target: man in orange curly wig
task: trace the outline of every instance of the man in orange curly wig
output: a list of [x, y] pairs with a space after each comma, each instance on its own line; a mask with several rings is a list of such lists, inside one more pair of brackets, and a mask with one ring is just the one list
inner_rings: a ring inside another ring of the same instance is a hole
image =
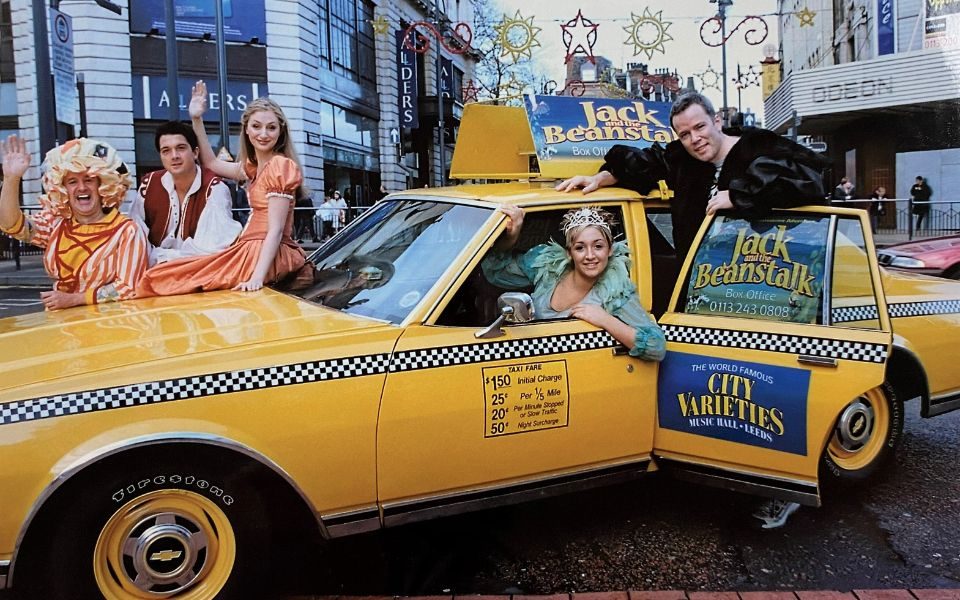
[[144, 234], [136, 224], [120, 213], [119, 206], [131, 183], [127, 169], [114, 148], [105, 143], [85, 138], [71, 140], [47, 153], [42, 181], [45, 193], [39, 197], [41, 208], [39, 213], [27, 215], [18, 207], [19, 185], [30, 164], [30, 155], [23, 140], [12, 134], [2, 145], [4, 183], [0, 193], [0, 230], [21, 241], [44, 248], [43, 260], [46, 271], [54, 280], [53, 290], [40, 293], [47, 311], [132, 298], [139, 279], [147, 267], [148, 250]]

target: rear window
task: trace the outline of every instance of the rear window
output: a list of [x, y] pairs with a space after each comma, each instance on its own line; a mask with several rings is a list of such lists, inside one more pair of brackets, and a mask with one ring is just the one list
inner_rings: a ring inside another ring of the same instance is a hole
[[723, 216], [715, 218], [706, 236], [697, 250], [687, 283], [685, 313], [742, 317], [754, 319], [813, 324], [820, 321], [830, 217], [812, 216], [779, 216], [751, 221]]

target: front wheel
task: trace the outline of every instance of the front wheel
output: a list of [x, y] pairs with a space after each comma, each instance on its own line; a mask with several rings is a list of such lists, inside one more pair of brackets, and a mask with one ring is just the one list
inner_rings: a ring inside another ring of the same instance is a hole
[[[23, 584], [30, 597], [53, 599], [100, 597], [110, 600], [131, 600], [151, 598], [181, 598], [193, 600], [249, 597], [251, 589], [259, 589], [269, 554], [267, 546], [268, 525], [256, 484], [240, 476], [244, 469], [210, 468], [199, 460], [190, 465], [173, 463], [150, 467], [106, 468], [70, 484], [69, 494], [59, 494], [24, 558]], [[21, 581], [14, 580], [15, 588], [20, 588]]]
[[896, 397], [892, 387], [887, 383], [872, 389], [850, 402], [840, 413], [823, 454], [823, 467], [820, 477], [824, 484], [835, 483], [841, 484], [862, 482], [880, 474], [893, 455], [899, 443], [903, 427], [903, 405]]

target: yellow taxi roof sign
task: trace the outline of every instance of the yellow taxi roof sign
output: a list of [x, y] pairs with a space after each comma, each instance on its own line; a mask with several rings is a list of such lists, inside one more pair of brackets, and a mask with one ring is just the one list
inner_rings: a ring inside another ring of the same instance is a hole
[[530, 167], [531, 159], [534, 155], [534, 146], [525, 110], [521, 107], [488, 105], [471, 102], [465, 106], [451, 165], [450, 176], [459, 179], [489, 178], [494, 179], [521, 179], [531, 177]]
[[665, 144], [676, 139], [669, 125], [670, 104], [639, 99], [590, 98], [558, 96], [524, 96], [523, 107], [495, 106], [469, 103], [465, 108], [451, 168], [451, 177], [466, 179], [470, 178], [519, 179], [534, 177], [549, 179], [564, 179], [575, 175], [595, 173], [603, 163], [606, 152], [615, 144], [627, 144], [642, 148], [657, 143]]

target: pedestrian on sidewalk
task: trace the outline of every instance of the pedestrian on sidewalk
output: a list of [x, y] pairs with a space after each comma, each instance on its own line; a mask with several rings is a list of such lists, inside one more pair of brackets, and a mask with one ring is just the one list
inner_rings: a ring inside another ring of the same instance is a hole
[[885, 204], [888, 199], [886, 196], [886, 190], [884, 186], [878, 186], [869, 197], [874, 201], [869, 204], [868, 209], [872, 231], [875, 235], [878, 230], [880, 217], [886, 215], [886, 208]]
[[114, 148], [104, 142], [83, 138], [71, 140], [47, 152], [42, 182], [45, 193], [39, 197], [41, 208], [39, 213], [27, 217], [19, 207], [19, 184], [31, 164], [25, 141], [12, 134], [2, 146], [4, 182], [0, 195], [0, 230], [16, 239], [44, 249], [43, 262], [45, 270], [54, 281], [53, 290], [40, 293], [46, 310], [56, 310], [82, 305], [130, 299], [134, 297], [136, 286], [147, 267], [148, 253], [146, 237], [137, 224], [120, 213], [119, 206], [131, 184], [128, 170]]
[[925, 180], [923, 176], [917, 176], [915, 180], [915, 184], [911, 187], [910, 194], [912, 202], [912, 213], [917, 216], [915, 230], [919, 232], [922, 228], [922, 224], [929, 214], [929, 201], [932, 196], [932, 190]]

